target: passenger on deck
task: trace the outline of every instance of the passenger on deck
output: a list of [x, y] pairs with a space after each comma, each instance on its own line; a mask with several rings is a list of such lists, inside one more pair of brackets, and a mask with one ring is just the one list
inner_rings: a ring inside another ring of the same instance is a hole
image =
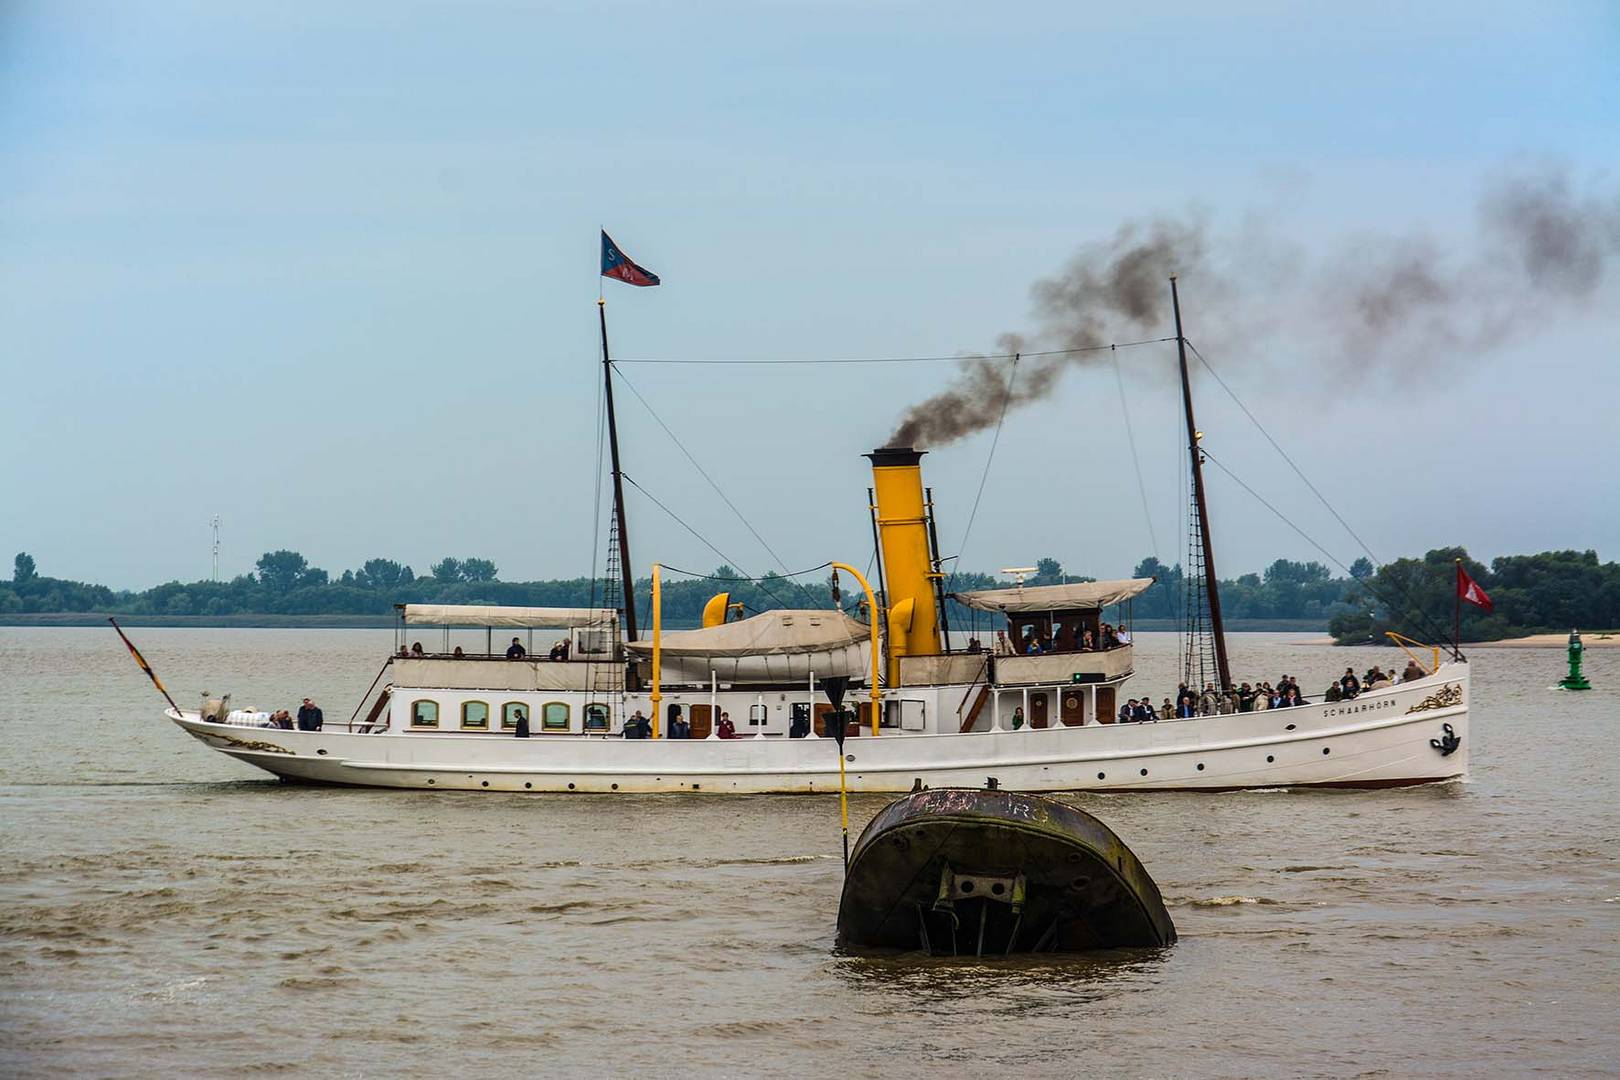
[[1343, 696], [1340, 686], [1338, 682], [1331, 682], [1324, 694], [1324, 702], [1333, 703], [1341, 701]]
[[1011, 720], [1011, 728], [1016, 731], [1022, 729], [1025, 723], [1024, 713], [1022, 707], [1018, 706], [1014, 710]]
[[668, 738], [685, 740], [691, 738], [690, 724], [683, 714], [677, 712], [671, 718], [669, 724]]
[[737, 739], [735, 727], [727, 712], [721, 712], [716, 728], [718, 739]]
[[1196, 696], [1190, 690], [1184, 682], [1179, 685], [1176, 703], [1176, 717], [1181, 718], [1190, 718], [1196, 715]]
[[518, 637], [514, 637], [509, 647], [506, 651], [506, 657], [509, 659], [520, 659], [526, 657], [526, 651]]
[[515, 721], [514, 738], [530, 738], [531, 734], [526, 710], [519, 708], [514, 709]]
[[412, 644], [410, 648], [410, 654], [414, 657], [421, 657], [425, 655], [421, 642], [417, 641]]
[[1101, 646], [1105, 651], [1116, 647], [1118, 643], [1117, 637], [1112, 626], [1107, 623], [1103, 623], [1101, 629]]
[[271, 725], [279, 729], [290, 730], [293, 728], [293, 722], [289, 713], [285, 710], [280, 710], [271, 714], [270, 719]]
[[1170, 698], [1166, 697], [1163, 700], [1158, 713], [1159, 718], [1167, 720], [1174, 718], [1176, 714]]
[[983, 645], [977, 637], [970, 637], [967, 644], [967, 651], [971, 654], [977, 654], [983, 652]]
[[458, 645], [453, 650], [452, 657], [457, 659], [464, 658], [464, 652], [462, 647]]
[[1409, 660], [1401, 677], [1401, 682], [1405, 683], [1419, 680], [1427, 676], [1427, 672], [1414, 660]]
[[322, 710], [314, 704], [310, 698], [305, 697], [297, 714], [297, 726], [300, 731], [321, 731], [323, 722]]
[[1131, 632], [1123, 627], [1119, 627], [1114, 634], [1116, 642], [1120, 645], [1130, 645], [1132, 642]]
[[1271, 696], [1269, 690], [1263, 683], [1256, 687], [1252, 703], [1252, 711], [1265, 711], [1271, 707]]
[[1133, 712], [1133, 718], [1139, 723], [1156, 721], [1158, 717], [1148, 699], [1144, 697], [1138, 701]]
[[1092, 631], [1089, 628], [1082, 631], [1080, 647], [1082, 651], [1095, 651], [1095, 639]]
[[625, 721], [622, 734], [624, 739], [650, 739], [651, 731], [650, 722], [638, 708], [629, 719]]
[[1343, 700], [1352, 700], [1358, 696], [1361, 691], [1361, 684], [1355, 675], [1352, 667], [1347, 667], [1345, 672], [1339, 681]]
[[1299, 706], [1305, 703], [1296, 688], [1291, 686], [1288, 690], [1283, 693], [1281, 700], [1280, 707], [1285, 708], [1290, 708]]
[[1198, 702], [1199, 715], [1204, 716], [1215, 715], [1218, 707], [1218, 696], [1212, 683], [1207, 682]]
[[1137, 699], [1131, 698], [1127, 703], [1120, 708], [1117, 719], [1120, 724], [1137, 722]]

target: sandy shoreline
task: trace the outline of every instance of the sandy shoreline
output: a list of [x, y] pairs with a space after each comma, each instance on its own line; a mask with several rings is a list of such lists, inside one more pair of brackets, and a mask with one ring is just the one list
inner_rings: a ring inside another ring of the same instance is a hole
[[[1462, 642], [1463, 649], [1494, 648], [1566, 648], [1568, 643], [1568, 632], [1536, 634], [1524, 637], [1480, 642]], [[1582, 643], [1587, 648], [1603, 648], [1620, 647], [1620, 630], [1582, 631]], [[1331, 637], [1309, 639], [1298, 643], [1304, 645], [1317, 645], [1330, 646], [1336, 644]]]

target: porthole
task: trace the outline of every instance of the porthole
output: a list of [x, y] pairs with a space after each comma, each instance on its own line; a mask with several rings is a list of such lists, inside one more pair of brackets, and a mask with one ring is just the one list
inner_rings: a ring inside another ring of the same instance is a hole
[[327, 750], [318, 748], [316, 752], [318, 756], [327, 756]]
[[1292, 723], [1286, 725], [1285, 730], [1291, 731], [1296, 729], [1296, 725]]
[[975, 883], [971, 880], [966, 880], [961, 883], [960, 888], [963, 893], [971, 893], [975, 887]]
[[992, 894], [999, 896], [1005, 892], [1005, 884], [998, 882], [992, 884], [991, 889]]
[[527, 789], [532, 789], [532, 782], [525, 782], [524, 786], [526, 790]]
[[1204, 763], [1198, 763], [1196, 767], [1197, 771], [1204, 771], [1205, 767]]
[[1323, 755], [1328, 755], [1330, 752], [1330, 748], [1324, 747], [1322, 751]]
[[568, 785], [568, 790], [575, 790], [575, 784], [571, 782]]
[[1105, 779], [1105, 773], [1099, 772], [1096, 779], [1101, 780]]
[[429, 786], [433, 785], [437, 782], [431, 778], [426, 781]]
[[1139, 771], [1141, 776], [1148, 776], [1148, 769], [1143, 768]]
[[697, 791], [695, 790], [700, 790], [700, 785], [696, 783], [692, 783], [692, 790]]
[[489, 788], [489, 783], [487, 780], [481, 782], [481, 786], [485, 788]]
[[611, 784], [611, 789], [616, 791], [619, 787], [618, 783]]
[[1266, 759], [1267, 763], [1273, 763], [1275, 759], [1274, 760], [1274, 756], [1268, 755]]

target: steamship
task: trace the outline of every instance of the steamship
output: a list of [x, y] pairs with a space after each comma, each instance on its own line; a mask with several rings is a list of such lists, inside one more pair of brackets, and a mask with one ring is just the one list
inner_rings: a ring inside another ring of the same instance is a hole
[[[947, 592], [919, 449], [886, 446], [870, 453], [877, 589], [848, 564], [838, 563], [867, 593], [864, 621], [837, 609], [773, 609], [739, 619], [723, 591], [708, 601], [699, 629], [662, 631], [658, 566], [654, 563], [651, 633], [638, 634], [635, 607], [571, 608], [401, 605], [388, 678], [362, 718], [312, 731], [265, 727], [262, 717], [230, 709], [228, 699], [207, 699], [198, 710], [167, 709], [169, 719], [211, 748], [290, 781], [428, 790], [527, 792], [813, 793], [839, 790], [841, 770], [850, 791], [883, 792], [994, 784], [1021, 792], [1400, 786], [1460, 778], [1468, 771], [1468, 676], [1467, 663], [1434, 650], [1424, 676], [1370, 690], [1349, 701], [1129, 724], [1115, 715], [1133, 675], [1131, 604], [1153, 581], [1137, 579]], [[603, 362], [624, 597], [634, 596], [603, 318]], [[1205, 525], [1202, 464], [1178, 309], [1176, 325], [1193, 485]], [[943, 622], [951, 599], [994, 622], [991, 640], [960, 646]], [[1230, 687], [1208, 529], [1202, 529], [1218, 686]], [[450, 650], [450, 628], [484, 629], [485, 653]], [[533, 646], [536, 631], [568, 642], [541, 655]], [[500, 645], [510, 635], [529, 644], [509, 657]], [[1105, 613], [1125, 634], [1105, 632]]]

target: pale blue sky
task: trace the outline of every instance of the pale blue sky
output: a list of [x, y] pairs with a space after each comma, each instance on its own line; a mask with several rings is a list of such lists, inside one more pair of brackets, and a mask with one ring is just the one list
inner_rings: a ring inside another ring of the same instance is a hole
[[[1126, 219], [1196, 210], [1231, 232], [1258, 218], [1307, 253], [1390, 231], [1466, 236], [1480, 186], [1513, 162], [1559, 162], [1590, 192], [1620, 191], [1620, 10], [1610, 3], [1006, 5], [919, 3], [85, 3], [12, 1], [0, 13], [0, 551], [30, 550], [45, 573], [131, 586], [207, 576], [210, 514], [224, 518], [225, 573], [244, 572], [262, 550], [292, 546], [334, 573], [378, 554], [425, 566], [444, 553], [493, 557], [507, 579], [584, 574], [591, 566], [596, 390], [596, 228], [665, 279], [660, 289], [608, 289], [613, 350], [621, 357], [781, 358], [957, 354], [1029, 324], [1029, 284]], [[1381, 368], [1360, 385], [1286, 341], [1224, 342], [1213, 362], [1382, 557], [1460, 542], [1478, 555], [1577, 546], [1620, 558], [1620, 482], [1612, 462], [1619, 290], [1611, 276], [1589, 309], [1550, 311], [1521, 339], [1417, 375]], [[905, 404], [945, 383], [948, 367], [625, 368], [787, 563], [866, 562], [865, 461]], [[1011, 418], [963, 562], [991, 569], [1054, 554], [1076, 571], [1122, 575], [1151, 548], [1110, 370], [1071, 373], [1054, 398]], [[625, 468], [747, 570], [771, 561], [626, 393]], [[1172, 353], [1133, 356], [1125, 377], [1162, 558], [1181, 551]], [[1223, 459], [1346, 562], [1359, 552], [1235, 410], [1204, 385], [1201, 421]], [[1225, 574], [1317, 552], [1219, 476], [1213, 519]], [[989, 445], [981, 435], [929, 455], [945, 549], [956, 551]], [[632, 494], [635, 560], [710, 569], [719, 558]], [[1196, 280], [1183, 280], [1191, 337], [1213, 316]]]

